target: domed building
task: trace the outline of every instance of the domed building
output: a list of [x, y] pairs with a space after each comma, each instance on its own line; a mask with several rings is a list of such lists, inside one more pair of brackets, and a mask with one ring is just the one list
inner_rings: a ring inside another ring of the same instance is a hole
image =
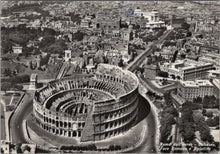
[[99, 64], [97, 68], [92, 70], [86, 70], [80, 74], [72, 77], [64, 78], [50, 82], [44, 87], [36, 91], [34, 96], [33, 111], [37, 124], [46, 131], [55, 135], [79, 139], [81, 142], [92, 141], [97, 141], [116, 136], [130, 129], [135, 123], [137, 116], [138, 108], [137, 108], [139, 96], [138, 89], [139, 81], [135, 74], [127, 70], [124, 70], [116, 66], [105, 64]]

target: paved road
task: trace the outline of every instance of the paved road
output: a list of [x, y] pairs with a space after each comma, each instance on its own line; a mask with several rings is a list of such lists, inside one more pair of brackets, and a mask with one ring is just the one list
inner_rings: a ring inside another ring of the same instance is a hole
[[162, 89], [165, 91], [168, 91], [173, 90], [177, 88], [177, 83], [174, 84], [169, 86], [168, 86]]
[[32, 105], [32, 100], [33, 94], [27, 93], [26, 93], [22, 101], [24, 102], [20, 104], [16, 110], [10, 122], [11, 134], [13, 144], [14, 143], [26, 143], [26, 140], [25, 140], [22, 128], [22, 122], [28, 115], [33, 108]]
[[[138, 147], [128, 152], [137, 153], [150, 153], [150, 152], [154, 153], [157, 152], [155, 142], [156, 144], [156, 130], [158, 126], [157, 125], [155, 120], [154, 115], [151, 110], [149, 115], [144, 119], [148, 123], [147, 128], [148, 131], [147, 134], [145, 134], [143, 143]], [[153, 49], [152, 49], [157, 43], [161, 43], [172, 31], [173, 30], [170, 30], [166, 32], [158, 41], [151, 44], [150, 44], [148, 48], [133, 61], [135, 62], [133, 62], [125, 68], [131, 71], [134, 71], [134, 69], [136, 66], [140, 66], [140, 65], [148, 55], [152, 53]], [[143, 83], [145, 88], [149, 87], [155, 91], [160, 92], [158, 93], [164, 94], [165, 91], [154, 86], [148, 79], [141, 83]], [[151, 147], [151, 151], [149, 151], [149, 147]]]
[[147, 88], [149, 85], [150, 89], [150, 90], [154, 90], [153, 91], [158, 93], [159, 94], [163, 94], [166, 92], [161, 88], [156, 87], [149, 79], [138, 78], [143, 82], [141, 82], [148, 90], [149, 88]]
[[63, 78], [61, 77], [64, 75], [64, 71], [65, 72], [68, 65], [68, 63], [64, 62], [63, 63], [60, 69], [56, 78], [57, 79]]
[[166, 38], [172, 31], [173, 30], [167, 30], [164, 35], [162, 35], [159, 39], [159, 40], [149, 44], [146, 50], [135, 58], [134, 61], [133, 61], [124, 68], [127, 69], [131, 71], [135, 71], [134, 70], [137, 66], [141, 66], [140, 65], [145, 59], [145, 58], [153, 52], [153, 47], [154, 47], [159, 43], [163, 42]]
[[147, 123], [147, 132], [144, 137], [142, 144], [138, 147], [130, 151], [127, 152], [131, 153], [152, 153], [156, 152], [155, 145], [155, 137], [156, 131], [155, 133], [156, 124], [154, 118], [154, 116], [151, 111], [148, 116], [144, 119]]

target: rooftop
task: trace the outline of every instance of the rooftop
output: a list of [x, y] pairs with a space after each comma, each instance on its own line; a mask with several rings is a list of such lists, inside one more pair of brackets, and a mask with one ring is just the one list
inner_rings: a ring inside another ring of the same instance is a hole
[[30, 81], [36, 81], [37, 75], [38, 74], [31, 74]]
[[[174, 63], [171, 63], [171, 65], [169, 67], [173, 69], [180, 70], [182, 70], [193, 69], [193, 68], [207, 65], [211, 65], [211, 63], [203, 62], [199, 61], [199, 62], [194, 60], [186, 59], [184, 60], [178, 60]], [[167, 63], [165, 63], [165, 65], [170, 65]]]
[[198, 88], [196, 87], [207, 86], [213, 86], [211, 82], [208, 80], [197, 80], [193, 81], [180, 81], [180, 85], [181, 84], [185, 87], [195, 87]]

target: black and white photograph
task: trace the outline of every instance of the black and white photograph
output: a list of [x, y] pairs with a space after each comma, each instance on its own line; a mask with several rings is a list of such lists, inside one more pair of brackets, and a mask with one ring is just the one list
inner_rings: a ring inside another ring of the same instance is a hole
[[0, 2], [1, 6], [0, 20], [1, 24], [1, 55], [0, 59], [1, 73], [0, 85], [1, 89], [1, 141], [0, 145], [2, 154], [42, 154], [47, 153], [56, 154], [73, 153], [104, 154], [133, 153], [141, 154], [183, 153], [190, 154], [201, 153], [218, 154], [219, 150], [220, 135], [219, 126], [220, 72], [220, 1], [92, 1], [51, 1], [47, 0], [41, 1], [14, 1], [6, 0]]

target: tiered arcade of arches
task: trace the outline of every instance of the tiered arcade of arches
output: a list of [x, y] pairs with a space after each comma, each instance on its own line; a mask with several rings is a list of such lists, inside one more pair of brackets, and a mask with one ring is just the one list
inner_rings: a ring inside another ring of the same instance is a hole
[[88, 74], [83, 74], [78, 76], [65, 78], [51, 82], [45, 87], [35, 92], [34, 101], [34, 108], [33, 110], [37, 124], [45, 130], [56, 135], [61, 136], [79, 138], [83, 141], [93, 141], [102, 140], [119, 134], [126, 131], [133, 126], [136, 118], [139, 92], [138, 94], [138, 79], [133, 73], [123, 70], [119, 67], [103, 64], [94, 71], [92, 71]]

